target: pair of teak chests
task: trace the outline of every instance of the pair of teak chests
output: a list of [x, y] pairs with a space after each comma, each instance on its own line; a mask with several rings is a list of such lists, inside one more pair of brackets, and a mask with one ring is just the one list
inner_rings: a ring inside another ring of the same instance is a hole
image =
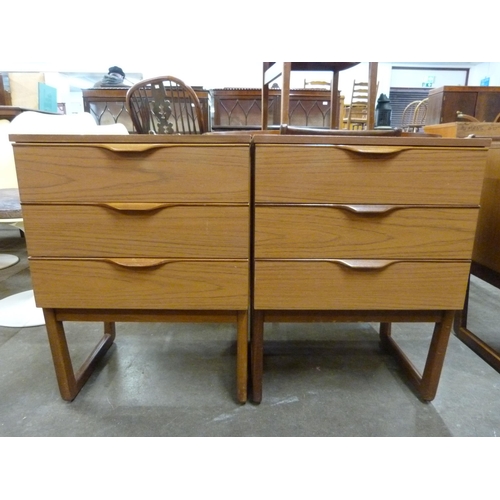
[[[98, 360], [114, 341], [116, 321], [234, 321], [237, 325], [237, 400], [245, 403], [249, 384], [253, 401], [261, 401], [265, 322], [272, 321], [379, 321], [381, 343], [394, 351], [424, 401], [434, 399], [455, 311], [464, 306], [489, 140], [404, 137], [342, 137], [217, 133], [200, 136], [88, 136], [12, 135], [32, 279], [37, 305], [43, 309], [61, 397], [72, 401], [88, 378]], [[431, 322], [436, 324], [422, 373], [412, 365], [391, 335], [391, 322]], [[102, 339], [79, 370], [73, 368], [64, 328], [66, 321], [103, 321], [105, 330]]]

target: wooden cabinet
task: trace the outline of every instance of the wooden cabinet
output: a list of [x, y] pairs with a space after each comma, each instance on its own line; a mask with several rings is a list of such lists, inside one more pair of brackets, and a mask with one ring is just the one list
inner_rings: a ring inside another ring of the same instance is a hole
[[390, 323], [394, 321], [429, 321], [429, 312], [435, 314], [436, 331], [424, 374], [420, 376], [406, 366], [425, 400], [434, 398], [443, 359], [436, 361], [435, 344], [445, 349], [452, 322], [453, 312], [462, 308], [466, 291], [487, 151], [487, 141], [448, 139], [416, 139], [324, 138], [255, 136], [255, 220], [254, 323], [252, 335], [252, 374], [255, 400], [261, 399], [263, 331], [265, 321], [381, 320], [381, 340], [398, 352], [405, 365], [404, 356], [390, 334]]
[[466, 86], [444, 86], [429, 91], [428, 100], [428, 108], [426, 118], [426, 125], [455, 122], [457, 117], [457, 111], [473, 116], [480, 121], [489, 122], [493, 121], [500, 111], [500, 87]]
[[249, 291], [250, 209], [250, 136], [155, 136], [141, 135], [100, 138], [89, 136], [18, 136], [13, 139], [33, 286], [37, 305], [43, 308], [61, 392], [64, 399], [73, 400], [84, 380], [73, 372], [64, 334], [63, 320], [94, 321], [102, 319], [113, 332], [102, 339], [107, 348], [114, 339], [113, 321], [234, 321], [237, 325], [237, 397], [240, 402], [246, 401]]
[[[91, 113], [98, 125], [107, 125], [116, 123], [120, 123], [124, 124], [129, 132], [135, 132], [131, 119], [125, 104], [126, 96], [128, 88], [110, 87], [112, 88], [98, 88], [82, 89], [84, 111]], [[202, 106], [205, 123], [210, 127], [210, 115], [209, 92], [199, 87], [192, 88], [196, 93]]]
[[[236, 129], [261, 129], [261, 115], [262, 89], [215, 89], [211, 91], [213, 103], [213, 130]], [[324, 127], [330, 128], [330, 91], [318, 89], [292, 89], [290, 93], [289, 115], [290, 119], [289, 124], [297, 126]], [[268, 121], [269, 126], [278, 126], [280, 122], [280, 90], [269, 90]]]

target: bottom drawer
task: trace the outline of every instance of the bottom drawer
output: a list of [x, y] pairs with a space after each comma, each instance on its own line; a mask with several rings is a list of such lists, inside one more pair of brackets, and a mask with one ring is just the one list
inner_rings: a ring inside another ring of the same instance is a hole
[[362, 266], [373, 266], [376, 261], [352, 261], [354, 268], [338, 261], [315, 261], [301, 260], [295, 261], [257, 261], [255, 272], [255, 309], [302, 310], [455, 310], [463, 308], [470, 264], [466, 261], [403, 261], [377, 262], [382, 266], [376, 269]]
[[245, 310], [248, 306], [248, 262], [244, 260], [232, 261], [167, 261], [158, 265], [146, 266], [144, 261], [137, 262], [132, 259], [122, 259], [118, 261], [103, 260], [57, 259], [38, 259], [34, 258], [29, 261], [37, 306], [42, 308], [127, 309]]

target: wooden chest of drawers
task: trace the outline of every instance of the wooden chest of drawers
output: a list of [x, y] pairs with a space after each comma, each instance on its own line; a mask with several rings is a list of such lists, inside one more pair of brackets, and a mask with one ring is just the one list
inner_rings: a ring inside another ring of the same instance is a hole
[[[253, 399], [260, 402], [262, 391], [263, 335], [265, 321], [380, 321], [382, 344], [393, 348], [424, 400], [434, 399], [455, 311], [463, 307], [469, 271], [485, 164], [490, 140], [303, 136], [260, 135], [218, 134], [194, 137], [122, 136], [117, 137], [45, 136], [13, 136], [15, 154], [36, 303], [43, 309], [62, 398], [72, 400], [86, 381], [96, 362], [114, 341], [114, 321], [233, 321], [237, 323], [237, 398], [241, 402], [247, 399], [248, 311], [252, 311], [251, 360]], [[412, 366], [390, 334], [393, 321], [432, 322], [436, 324], [423, 375]], [[104, 321], [106, 334], [78, 372], [73, 371], [63, 325], [63, 321]]]
[[[250, 212], [250, 136], [201, 137], [129, 136], [100, 138], [65, 136], [14, 136], [14, 147], [33, 286], [37, 305], [44, 309], [57, 371], [61, 349], [67, 350], [60, 334], [63, 319], [94, 320], [101, 317], [105, 322], [132, 320], [235, 321], [238, 325], [237, 393], [239, 401], [246, 401], [249, 290]], [[79, 381], [72, 379], [73, 370], [65, 369], [57, 373], [61, 391], [65, 399], [73, 399], [79, 389]]]
[[[264, 321], [361, 320], [382, 321], [383, 342], [395, 347], [388, 324], [393, 321], [431, 321], [440, 324], [435, 342], [448, 336], [453, 311], [462, 308], [465, 295], [476, 226], [488, 141], [440, 139], [393, 138], [319, 138], [275, 136], [255, 136], [255, 216], [254, 323], [252, 337], [252, 375], [256, 401], [261, 399], [262, 339]], [[437, 378], [429, 385], [424, 371], [424, 383], [419, 383], [423, 399], [433, 399], [437, 386]], [[428, 370], [437, 372], [435, 365]]]

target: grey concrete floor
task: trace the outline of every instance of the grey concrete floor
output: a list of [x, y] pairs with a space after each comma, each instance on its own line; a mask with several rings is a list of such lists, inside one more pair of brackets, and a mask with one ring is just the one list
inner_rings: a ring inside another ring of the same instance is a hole
[[[265, 330], [265, 355], [263, 397], [262, 404], [237, 404], [235, 397], [235, 328], [229, 324], [118, 323], [116, 342], [75, 400], [70, 403], [61, 400], [44, 327], [18, 328], [0, 327], [0, 436], [366, 436], [495, 436], [500, 433], [500, 375], [452, 334], [437, 395], [433, 402], [425, 403], [419, 399], [392, 356], [379, 348], [377, 324], [267, 324]], [[472, 279], [468, 327], [500, 347], [500, 292], [479, 280]], [[18, 231], [4, 228], [0, 230], [0, 252], [18, 255], [21, 262], [0, 272], [0, 299], [31, 288], [25, 243]], [[433, 325], [403, 325], [394, 326], [394, 333], [418, 368], [423, 366]], [[78, 365], [87, 355], [101, 333], [101, 325], [92, 323], [69, 323], [67, 329], [74, 364]]]

